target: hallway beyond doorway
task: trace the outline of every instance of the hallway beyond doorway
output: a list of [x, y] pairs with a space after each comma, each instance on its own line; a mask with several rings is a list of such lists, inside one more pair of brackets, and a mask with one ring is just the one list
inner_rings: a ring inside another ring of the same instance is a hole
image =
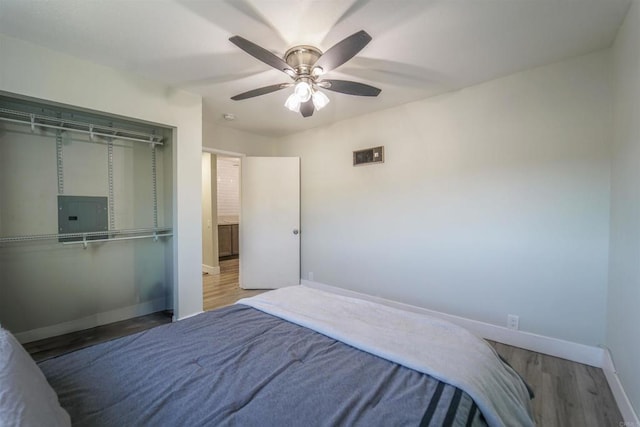
[[239, 287], [239, 261], [237, 257], [233, 259], [226, 259], [220, 260], [220, 274], [203, 274], [203, 309], [206, 311], [233, 304], [238, 300], [242, 298], [249, 297], [265, 292], [267, 290], [246, 290]]

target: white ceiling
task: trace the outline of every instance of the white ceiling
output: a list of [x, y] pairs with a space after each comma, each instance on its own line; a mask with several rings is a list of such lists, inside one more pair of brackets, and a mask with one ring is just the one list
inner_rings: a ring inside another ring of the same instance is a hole
[[[38, 1], [32, 0], [0, 0], [0, 32], [104, 65], [133, 72], [204, 96], [205, 119], [227, 126], [267, 135], [282, 135], [462, 88], [522, 70], [611, 46], [631, 0], [223, 0], [105, 0], [101, 1], [71, 0]], [[232, 102], [231, 96], [251, 89], [291, 80], [286, 75], [256, 60], [228, 41], [231, 35], [240, 35], [281, 56], [290, 46], [309, 43], [324, 51], [347, 36], [363, 28], [374, 38], [355, 58], [328, 74], [327, 78], [354, 80], [379, 87], [383, 92], [376, 98], [358, 97], [325, 91], [332, 103], [308, 119], [284, 109], [283, 104], [289, 93], [287, 89], [252, 99]], [[238, 118], [232, 122], [223, 121], [222, 113], [233, 113]]]

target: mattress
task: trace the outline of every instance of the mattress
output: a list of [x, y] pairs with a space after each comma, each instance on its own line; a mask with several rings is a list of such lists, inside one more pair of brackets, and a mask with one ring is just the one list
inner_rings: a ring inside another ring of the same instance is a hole
[[474, 401], [465, 391], [426, 374], [356, 348], [323, 334], [245, 305], [238, 304], [53, 358], [38, 364], [58, 396], [61, 404], [70, 414], [73, 426], [181, 426], [350, 426], [355, 425], [378, 426], [486, 426], [483, 415]]

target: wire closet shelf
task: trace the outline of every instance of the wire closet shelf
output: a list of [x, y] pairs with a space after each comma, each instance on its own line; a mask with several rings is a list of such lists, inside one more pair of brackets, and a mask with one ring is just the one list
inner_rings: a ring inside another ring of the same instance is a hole
[[[19, 124], [29, 126], [34, 133], [37, 128], [54, 129], [60, 131], [74, 132], [88, 134], [92, 141], [97, 137], [104, 138], [109, 142], [115, 139], [147, 143], [153, 148], [153, 170], [154, 226], [150, 228], [126, 229], [112, 229], [104, 231], [24, 235], [0, 237], [0, 244], [20, 242], [56, 240], [61, 242], [65, 245], [76, 245], [81, 244], [86, 249], [89, 244], [128, 240], [152, 238], [156, 242], [160, 238], [173, 236], [172, 227], [158, 227], [157, 220], [157, 206], [155, 162], [155, 146], [163, 146], [163, 136], [148, 133], [79, 121], [31, 113], [4, 108], [0, 108], [0, 121]], [[60, 180], [62, 171], [58, 170], [58, 180]], [[64, 194], [60, 185], [59, 184], [59, 194]], [[62, 239], [80, 239], [66, 242]]]
[[32, 131], [35, 131], [36, 127], [53, 129], [88, 134], [92, 140], [96, 137], [111, 138], [147, 143], [153, 145], [163, 145], [161, 136], [147, 133], [101, 125], [97, 125], [85, 122], [41, 115], [3, 108], [0, 108], [0, 121], [22, 124], [30, 126]]

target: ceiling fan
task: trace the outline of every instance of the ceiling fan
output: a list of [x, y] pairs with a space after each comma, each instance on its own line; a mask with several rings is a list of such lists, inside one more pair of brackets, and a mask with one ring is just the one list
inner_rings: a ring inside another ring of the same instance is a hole
[[254, 43], [239, 36], [233, 36], [229, 40], [243, 50], [259, 60], [285, 73], [292, 78], [293, 82], [280, 83], [251, 90], [231, 97], [232, 100], [241, 100], [263, 95], [293, 86], [295, 91], [286, 99], [285, 106], [292, 111], [301, 113], [303, 117], [311, 116], [315, 109], [319, 110], [328, 104], [329, 98], [321, 92], [320, 88], [351, 95], [362, 96], [377, 96], [382, 90], [369, 85], [352, 81], [328, 79], [322, 79], [323, 75], [348, 61], [364, 48], [373, 38], [362, 29], [339, 42], [323, 53], [316, 47], [305, 45], [294, 46], [285, 52], [283, 59]]

